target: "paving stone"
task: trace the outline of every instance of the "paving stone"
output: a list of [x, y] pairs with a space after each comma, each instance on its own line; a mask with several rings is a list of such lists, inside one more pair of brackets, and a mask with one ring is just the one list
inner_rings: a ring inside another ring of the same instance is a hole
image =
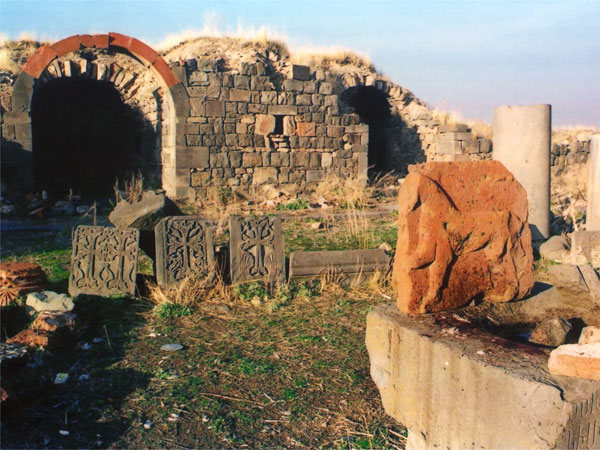
[[210, 274], [214, 267], [214, 256], [213, 231], [206, 221], [198, 217], [188, 216], [179, 216], [162, 219], [155, 227], [156, 250], [156, 273], [158, 284], [165, 288], [172, 288], [190, 275], [205, 277]]
[[69, 295], [74, 296], [81, 294], [88, 294], [104, 296], [117, 295], [135, 295], [139, 232], [139, 229], [120, 229], [91, 226], [78, 226], [75, 231], [73, 239], [73, 251], [71, 261], [71, 273], [69, 279]]
[[261, 216], [253, 217], [231, 216], [230, 221], [230, 258], [231, 278], [233, 283], [237, 283], [254, 280], [264, 280], [270, 282], [277, 282], [284, 281], [285, 273], [285, 265], [284, 240], [280, 217]]
[[519, 449], [592, 448], [597, 445], [597, 419], [600, 415], [600, 386], [596, 381], [552, 376], [548, 371], [549, 350], [505, 340], [489, 333], [450, 312], [413, 316], [400, 313], [394, 305], [375, 307], [367, 316], [366, 343], [371, 365], [370, 372], [379, 390], [385, 411], [423, 439], [416, 449], [455, 448]]

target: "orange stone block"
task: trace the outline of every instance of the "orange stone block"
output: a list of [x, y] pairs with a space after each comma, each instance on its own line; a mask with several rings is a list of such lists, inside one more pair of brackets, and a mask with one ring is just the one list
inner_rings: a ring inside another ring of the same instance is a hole
[[152, 66], [155, 71], [156, 71], [165, 82], [169, 88], [170, 88], [180, 83], [180, 81], [162, 57], [158, 57], [154, 62]]
[[135, 38], [131, 38], [130, 44], [128, 48], [129, 51], [148, 65], [152, 65], [159, 57], [155, 50], [150, 47], [141, 41]]
[[296, 127], [296, 132], [298, 136], [309, 136], [311, 137], [316, 135], [315, 130], [315, 126], [314, 122], [297, 122]]
[[419, 314], [457, 308], [465, 305], [475, 298], [493, 302], [504, 302], [525, 297], [533, 286], [533, 254], [528, 223], [528, 206], [526, 192], [502, 164], [496, 161], [476, 162], [432, 162], [411, 167], [399, 193], [398, 239], [393, 274], [393, 286], [398, 308], [404, 313]]
[[51, 46], [56, 53], [59, 58], [64, 55], [75, 51], [80, 48], [81, 41], [79, 35], [75, 35], [59, 41], [55, 43]]
[[132, 38], [128, 36], [119, 33], [109, 32], [109, 47], [117, 47], [128, 50], [130, 46]]
[[91, 36], [91, 40], [92, 46], [98, 49], [108, 49], [109, 45], [109, 35], [107, 34], [99, 34]]
[[22, 70], [26, 73], [35, 78], [38, 78], [51, 61], [55, 59], [57, 55], [54, 49], [49, 45], [45, 45], [37, 49], [37, 50], [27, 61], [23, 66]]

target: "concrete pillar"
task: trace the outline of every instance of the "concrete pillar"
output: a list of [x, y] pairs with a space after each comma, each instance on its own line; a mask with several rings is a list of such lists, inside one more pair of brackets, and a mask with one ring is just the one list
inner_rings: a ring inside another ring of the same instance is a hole
[[600, 231], [600, 134], [596, 134], [592, 136], [590, 145], [589, 168], [589, 172], [587, 196], [586, 231]]
[[526, 190], [529, 202], [529, 223], [531, 227], [533, 240], [548, 239], [550, 232], [550, 149], [551, 127], [551, 105], [528, 105], [524, 106], [502, 106], [495, 108], [493, 120], [493, 159], [502, 162]]

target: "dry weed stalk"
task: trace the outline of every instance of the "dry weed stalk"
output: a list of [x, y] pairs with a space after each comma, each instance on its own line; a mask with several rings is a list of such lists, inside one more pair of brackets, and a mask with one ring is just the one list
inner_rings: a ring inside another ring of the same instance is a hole
[[229, 188], [210, 186], [205, 189], [202, 195], [197, 197], [193, 206], [197, 213], [202, 216], [215, 221], [216, 223], [215, 235], [219, 235], [223, 233], [227, 227], [229, 217], [233, 214], [237, 213], [241, 211], [242, 205], [237, 196]]
[[165, 289], [153, 282], [147, 282], [148, 293], [148, 297], [151, 301], [159, 305], [167, 303], [177, 305], [192, 306], [203, 301], [210, 300], [217, 300], [225, 302], [232, 302], [232, 297], [231, 288], [227, 286], [218, 272], [213, 271], [208, 275], [190, 274], [174, 287], [171, 289]]
[[123, 181], [123, 190], [120, 189], [120, 184], [117, 178], [113, 187], [117, 203], [123, 199], [129, 203], [133, 203], [137, 202], [141, 200], [143, 195], [143, 175], [139, 172], [136, 174], [132, 174], [131, 179]]

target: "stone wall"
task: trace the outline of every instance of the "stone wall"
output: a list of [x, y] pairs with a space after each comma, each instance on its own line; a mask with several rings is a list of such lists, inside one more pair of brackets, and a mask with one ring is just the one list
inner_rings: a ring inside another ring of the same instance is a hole
[[581, 132], [576, 134], [570, 133], [569, 134], [559, 132], [553, 133], [551, 149], [551, 165], [556, 175], [559, 175], [570, 166], [574, 166], [580, 164], [586, 164], [590, 153], [590, 143], [592, 132]]

